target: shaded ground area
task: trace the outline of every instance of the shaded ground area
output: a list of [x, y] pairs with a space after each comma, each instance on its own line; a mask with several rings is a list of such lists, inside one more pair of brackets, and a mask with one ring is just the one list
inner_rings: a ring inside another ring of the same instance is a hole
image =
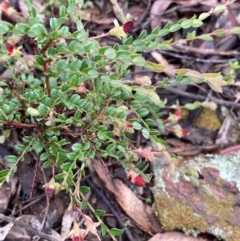
[[[240, 150], [240, 132], [239, 119], [240, 115], [239, 86], [226, 86], [222, 88], [222, 94], [215, 91], [206, 84], [190, 83], [182, 83], [178, 85], [171, 74], [155, 73], [139, 67], [131, 68], [131, 73], [127, 78], [134, 79], [143, 75], [156, 79], [157, 92], [163, 103], [162, 108], [150, 111], [156, 122], [156, 129], [160, 130], [162, 137], [171, 153], [187, 158], [204, 153], [216, 153], [221, 154]], [[117, 240], [149, 240], [154, 241], [161, 240], [172, 241], [217, 240], [216, 237], [206, 234], [199, 234], [200, 238], [189, 237], [179, 233], [166, 233], [162, 236], [164, 232], [156, 221], [151, 209], [153, 198], [151, 188], [154, 185], [152, 181], [144, 187], [136, 187], [127, 177], [123, 169], [117, 161], [112, 161], [108, 168], [111, 174], [105, 173], [105, 169], [99, 164], [88, 162], [89, 170], [81, 185], [91, 187], [91, 192], [85, 197], [95, 210], [106, 210], [103, 220], [110, 229], [115, 227], [126, 230]], [[28, 154], [18, 167], [17, 171], [9, 184], [4, 184], [0, 192], [0, 213], [13, 218], [9, 221], [19, 221], [15, 218], [25, 215], [21, 223], [25, 224], [22, 230], [16, 228], [7, 240], [30, 240], [34, 233], [32, 230], [24, 231], [28, 226], [41, 227], [42, 233], [49, 233], [53, 228], [65, 238], [71, 229], [72, 217], [67, 208], [70, 202], [69, 198], [63, 191], [49, 200], [45, 196], [43, 185], [51, 179], [51, 170], [43, 169], [36, 154]], [[225, 75], [225, 80], [239, 83], [239, 35], [230, 35], [219, 38], [214, 37], [213, 41], [194, 40], [185, 45], [173, 45], [171, 50], [156, 49], [142, 53], [146, 60], [165, 65], [172, 69], [190, 69], [202, 72], [220, 72]], [[198, 15], [204, 12], [208, 12], [220, 2], [216, 0], [162, 1], [144, 0], [146, 1], [130, 0], [119, 2], [124, 12], [132, 15], [134, 26], [130, 34], [136, 38], [144, 29], [149, 33], [156, 27], [162, 28], [169, 22], [175, 23], [184, 18], [191, 18], [194, 14]], [[239, 25], [239, 17], [240, 1], [236, 1], [222, 14], [213, 14], [205, 21], [203, 26], [197, 29], [183, 29], [165, 36], [160, 40], [164, 41], [172, 38], [174, 42], [180, 39], [185, 39], [195, 30], [197, 35], [210, 33], [217, 29], [229, 29]], [[91, 37], [108, 31], [112, 28], [115, 17], [111, 4], [105, 0], [99, 1], [87, 1], [82, 8], [85, 8], [84, 23]], [[10, 135], [0, 147], [1, 160], [0, 164], [6, 168], [5, 156], [16, 152], [14, 146], [24, 134], [19, 130], [13, 130]], [[59, 6], [65, 1], [34, 1], [35, 6], [40, 9], [45, 22], [49, 22], [50, 17], [58, 17]], [[23, 0], [10, 1], [11, 6], [18, 11], [10, 16], [3, 12], [3, 20], [16, 24], [19, 18], [25, 18], [27, 10]], [[36, 55], [34, 44], [25, 37], [17, 44], [23, 47], [23, 51], [30, 56]], [[139, 132], [136, 136], [136, 148], [144, 148], [148, 145]], [[119, 40], [112, 37], [101, 38], [101, 44], [113, 46]], [[0, 78], [8, 78], [9, 70], [0, 65]], [[3, 234], [9, 232], [10, 226], [1, 225]], [[167, 77], [175, 85], [163, 87]], [[99, 240], [96, 235], [88, 235], [85, 240]], [[100, 240], [112, 240], [107, 235]], [[178, 105], [177, 111], [173, 109], [174, 105]], [[91, 207], [85, 213], [90, 215]], [[159, 235], [150, 239], [155, 233]], [[55, 238], [61, 240], [57, 233]], [[67, 24], [71, 29], [71, 23]]]

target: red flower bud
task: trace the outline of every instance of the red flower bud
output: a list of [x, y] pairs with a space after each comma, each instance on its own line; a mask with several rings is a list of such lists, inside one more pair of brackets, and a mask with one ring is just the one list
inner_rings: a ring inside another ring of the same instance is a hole
[[143, 178], [139, 175], [139, 176], [136, 177], [131, 181], [138, 186], [143, 187], [144, 187], [146, 183]]
[[73, 229], [71, 231], [69, 236], [71, 237], [72, 241], [84, 241], [84, 237], [86, 234], [87, 233], [86, 230], [82, 229], [80, 229], [78, 225], [74, 220]]
[[14, 47], [14, 46], [7, 42], [6, 41], [5, 46], [9, 55], [13, 54], [15, 48]]
[[130, 21], [126, 22], [123, 26], [123, 30], [125, 33], [129, 33], [133, 27], [134, 23], [133, 21]]
[[151, 79], [150, 77], [152, 84], [152, 85], [156, 84], [157, 81], [156, 78], [152, 77]]
[[127, 173], [127, 177], [130, 181], [138, 186], [144, 187], [146, 183], [144, 179], [138, 174], [132, 170], [131, 170]]
[[3, 12], [7, 13], [9, 8], [9, 1], [8, 0], [4, 0], [1, 4]]
[[74, 235], [71, 237], [72, 241], [84, 241], [84, 236], [80, 235], [75, 235], [77, 236]]
[[50, 185], [46, 187], [46, 193], [48, 198], [54, 197], [53, 196], [55, 192], [55, 188], [54, 185]]
[[59, 190], [60, 186], [60, 184], [56, 182], [55, 183], [55, 179], [53, 177], [48, 184], [47, 182], [44, 186], [46, 189], [46, 194], [48, 198], [49, 198], [53, 197], [54, 193]]

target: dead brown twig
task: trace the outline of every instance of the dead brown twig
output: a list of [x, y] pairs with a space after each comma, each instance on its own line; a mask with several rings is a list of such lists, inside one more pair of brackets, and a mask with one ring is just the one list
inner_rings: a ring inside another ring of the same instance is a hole
[[17, 226], [23, 228], [32, 232], [35, 234], [40, 236], [40, 237], [45, 239], [49, 241], [58, 241], [58, 240], [42, 232], [37, 229], [23, 223], [17, 220], [13, 217], [9, 217], [2, 214], [0, 214], [0, 219], [6, 222], [12, 223]]

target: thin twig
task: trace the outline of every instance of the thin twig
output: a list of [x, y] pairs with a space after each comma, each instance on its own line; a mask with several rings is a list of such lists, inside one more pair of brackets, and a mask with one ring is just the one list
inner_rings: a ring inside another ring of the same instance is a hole
[[179, 45], [175, 45], [172, 49], [172, 51], [184, 53], [192, 53], [206, 56], [217, 55], [225, 56], [238, 57], [240, 54], [238, 51], [224, 51], [211, 49], [207, 49], [199, 48], [191, 46], [183, 45], [177, 44]]
[[34, 228], [28, 224], [24, 224], [23, 222], [16, 220], [17, 219], [13, 217], [9, 217], [2, 214], [0, 214], [0, 220], [2, 220], [6, 222], [12, 223], [17, 226], [25, 229], [28, 230], [33, 233], [40, 236], [40, 237], [49, 241], [60, 241], [56, 239], [49, 235], [42, 232], [35, 228]]
[[29, 124], [18, 122], [14, 122], [8, 121], [5, 123], [4, 124], [5, 127], [9, 127], [12, 128], [10, 127], [17, 128], [38, 128], [38, 124]]
[[199, 62], [208, 63], [217, 63], [215, 64], [228, 63], [230, 61], [237, 61], [237, 58], [225, 59], [204, 59], [200, 58], [190, 57], [183, 55], [168, 51], [163, 50], [159, 50], [160, 53], [166, 55], [177, 58], [187, 60]]
[[[180, 89], [169, 87], [171, 88], [168, 88], [169, 91], [173, 93], [177, 94], [181, 96], [185, 96], [196, 100], [200, 100], [205, 101], [206, 97], [199, 95], [194, 94], [185, 92], [186, 91], [178, 90]], [[240, 104], [233, 102], [222, 100], [217, 99], [213, 97], [208, 98], [213, 101], [217, 104], [225, 106], [232, 107], [240, 108]]]
[[134, 241], [135, 239], [133, 237], [131, 233], [125, 225], [121, 218], [110, 202], [107, 198], [102, 191], [97, 188], [94, 183], [93, 184], [90, 180], [86, 179], [86, 183], [92, 188], [97, 195], [98, 196], [105, 202], [107, 206], [115, 217], [120, 225], [124, 230], [129, 240], [130, 241]]
[[[47, 194], [46, 188], [45, 187], [46, 199], [46, 205], [44, 217], [42, 221], [42, 222], [40, 230], [42, 230], [45, 224], [49, 210], [50, 205], [49, 198]], [[47, 179], [44, 171], [42, 165], [41, 168], [41, 170], [43, 177], [45, 185], [47, 183]]]
[[10, 89], [22, 105], [26, 110], [28, 107], [24, 101], [14, 88], [13, 88], [12, 84], [11, 84], [8, 82], [6, 82], [6, 83]]
[[[18, 210], [10, 214], [12, 215], [9, 216], [14, 216], [19, 213], [19, 212], [24, 210], [36, 203], [40, 201], [44, 196], [45, 198], [45, 194], [38, 196], [31, 199], [32, 201], [27, 204], [20, 209], [22, 210]], [[28, 199], [27, 201], [29, 201]]]

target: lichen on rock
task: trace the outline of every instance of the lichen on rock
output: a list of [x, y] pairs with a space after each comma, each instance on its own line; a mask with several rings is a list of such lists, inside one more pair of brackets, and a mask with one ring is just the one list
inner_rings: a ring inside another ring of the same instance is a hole
[[204, 182], [212, 191], [214, 195], [207, 195], [201, 187], [197, 186], [190, 182], [188, 177], [182, 176], [178, 170], [174, 178], [169, 174], [166, 160], [162, 157], [156, 158], [153, 164], [153, 168], [155, 177], [155, 184], [152, 190], [154, 195], [155, 201], [153, 208], [162, 227], [167, 230], [181, 230], [207, 232], [227, 241], [238, 241], [240, 236], [240, 176], [239, 172], [240, 168], [240, 154], [233, 155], [210, 155], [202, 156], [180, 163], [187, 168], [195, 168], [200, 171], [204, 178]]

